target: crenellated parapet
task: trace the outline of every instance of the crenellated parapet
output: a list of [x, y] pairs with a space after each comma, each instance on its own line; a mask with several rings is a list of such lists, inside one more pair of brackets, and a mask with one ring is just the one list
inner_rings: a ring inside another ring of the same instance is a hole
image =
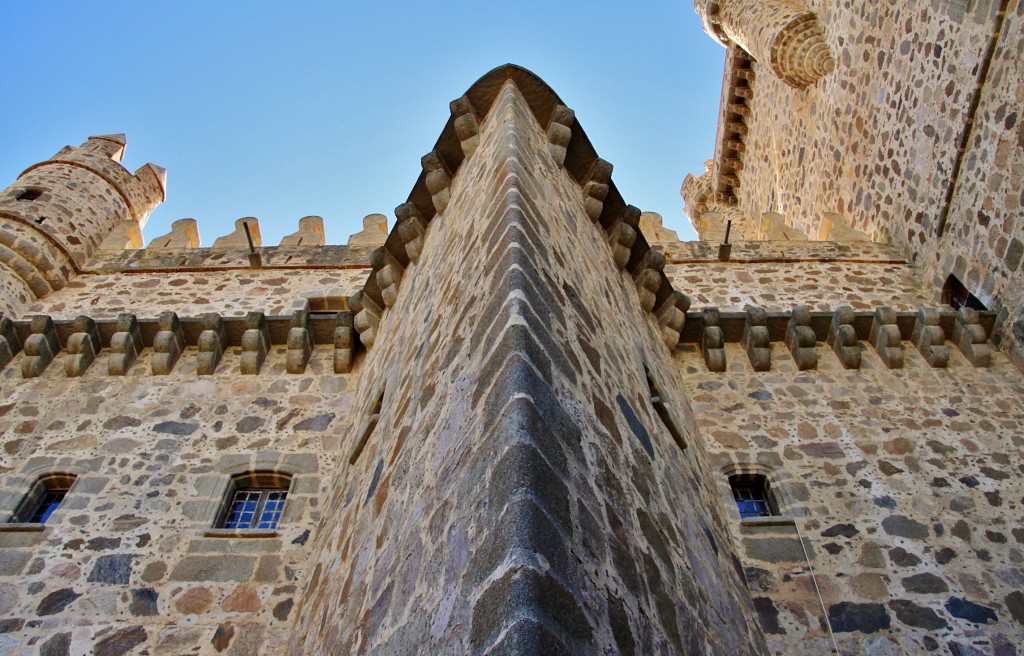
[[702, 19], [707, 32], [722, 43], [734, 43], [783, 81], [792, 86], [802, 89], [811, 85], [835, 69], [835, 60], [829, 48], [820, 21], [814, 12], [798, 0], [695, 0], [695, 9]]
[[734, 201], [715, 193], [713, 186], [712, 162], [708, 162], [704, 173], [698, 177], [688, 173], [679, 192], [684, 200], [684, 210], [698, 236], [700, 241], [715, 242], [724, 242], [728, 228], [731, 241], [744, 239], [757, 240], [757, 228], [745, 219], [745, 215]]

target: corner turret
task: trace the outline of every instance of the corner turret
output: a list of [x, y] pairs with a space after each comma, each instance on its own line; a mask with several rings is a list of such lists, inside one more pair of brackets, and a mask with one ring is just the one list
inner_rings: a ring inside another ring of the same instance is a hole
[[695, 0], [695, 9], [702, 19], [706, 30], [712, 37], [724, 44], [734, 43], [785, 83], [798, 88], [806, 88], [835, 69], [835, 60], [826, 42], [824, 33], [816, 13], [798, 0]]
[[126, 143], [124, 134], [92, 136], [79, 147], [65, 147], [48, 160], [31, 166], [9, 187], [0, 194], [0, 288], [5, 292], [0, 303], [0, 312], [18, 315], [39, 298], [61, 288], [88, 260], [114, 230], [124, 230], [126, 224], [142, 229], [155, 207], [166, 198], [166, 170], [148, 163], [132, 174], [120, 165]]

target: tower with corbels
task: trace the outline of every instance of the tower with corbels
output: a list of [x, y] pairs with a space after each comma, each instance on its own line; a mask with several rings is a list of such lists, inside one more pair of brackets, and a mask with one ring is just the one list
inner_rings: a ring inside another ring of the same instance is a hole
[[0, 312], [18, 315], [38, 299], [63, 288], [107, 239], [120, 240], [120, 246], [141, 246], [141, 230], [155, 207], [166, 198], [166, 170], [153, 164], [146, 164], [133, 174], [120, 165], [126, 146], [125, 135], [92, 136], [79, 147], [66, 146], [48, 160], [31, 166], [9, 187], [0, 194], [0, 286], [3, 290]]

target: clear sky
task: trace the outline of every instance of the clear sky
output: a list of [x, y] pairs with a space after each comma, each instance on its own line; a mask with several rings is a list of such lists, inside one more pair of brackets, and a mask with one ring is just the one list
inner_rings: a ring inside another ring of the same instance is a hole
[[276, 245], [307, 214], [324, 216], [328, 243], [343, 244], [366, 214], [379, 212], [394, 220], [393, 208], [404, 202], [418, 175], [420, 157], [431, 149], [449, 115], [448, 104], [491, 68], [509, 62], [525, 67], [546, 81], [574, 111], [600, 156], [614, 164], [613, 179], [628, 203], [662, 214], [683, 239], [693, 239], [678, 190], [687, 172], [699, 173], [713, 152], [724, 50], [703, 33], [689, 0], [626, 3], [619, 1], [463, 1], [347, 2], [179, 1], [169, 2], [42, 1], [5, 3], [6, 37], [0, 41], [3, 98], [0, 126], [0, 185], [5, 187], [30, 165], [94, 134], [126, 132], [129, 142], [124, 163], [131, 171], [150, 161], [168, 169], [168, 200], [155, 211], [144, 231], [147, 241], [168, 231], [172, 220], [197, 218], [204, 245], [231, 231], [235, 218], [259, 217], [264, 245]]

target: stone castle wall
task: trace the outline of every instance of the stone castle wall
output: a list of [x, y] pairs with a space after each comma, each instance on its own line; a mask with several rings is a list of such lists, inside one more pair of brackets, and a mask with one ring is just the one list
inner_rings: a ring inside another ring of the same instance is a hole
[[[1009, 1], [1004, 19], [998, 15], [999, 3], [931, 0], [894, 3], [824, 2], [815, 0], [806, 4], [816, 12], [836, 61], [836, 69], [805, 90], [796, 89], [755, 63], [749, 92], [743, 100], [744, 150], [738, 186], [738, 202], [744, 213], [755, 220], [767, 207], [784, 214], [787, 223], [813, 239], [818, 236], [824, 212], [836, 213], [876, 241], [889, 242], [904, 250], [916, 265], [925, 292], [937, 301], [947, 275], [956, 275], [988, 308], [1003, 312], [995, 338], [1019, 365], [1024, 362], [1024, 319], [1017, 301], [1024, 293], [1024, 222], [1019, 220], [1022, 202], [1020, 183], [1024, 143], [1021, 139], [1019, 54], [1024, 38], [1024, 3]], [[985, 78], [981, 96], [974, 98], [983, 74]], [[967, 129], [966, 151], [958, 154]]]
[[[784, 344], [772, 343], [772, 371], [754, 372], [740, 344], [726, 344], [727, 372], [709, 372], [696, 346], [684, 345], [677, 357], [720, 491], [762, 627], [774, 654], [831, 652], [826, 616], [843, 653], [924, 653], [1011, 654], [1024, 640], [1024, 533], [1019, 522], [1024, 466], [1024, 388], [1020, 373], [1003, 354], [995, 354], [991, 368], [975, 368], [954, 349], [947, 369], [932, 369], [910, 343], [905, 345], [905, 368], [889, 370], [870, 346], [863, 343], [861, 369], [846, 370], [826, 344], [818, 344], [818, 370], [799, 372]], [[782, 517], [740, 521], [727, 478], [734, 473], [766, 474]]]
[[[213, 376], [196, 375], [196, 348], [188, 347], [169, 376], [151, 375], [152, 349], [146, 348], [125, 376], [108, 376], [105, 353], [79, 379], [65, 376], [62, 352], [39, 378], [22, 378], [22, 353], [0, 372], [0, 434], [4, 435], [0, 464], [5, 472], [0, 489], [0, 510], [6, 520], [39, 475], [57, 471], [78, 474], [74, 487], [41, 531], [0, 531], [0, 654], [39, 649], [48, 654], [81, 653], [86, 644], [102, 654], [141, 653], [281, 653], [308, 554], [310, 536], [322, 511], [322, 476], [334, 469], [339, 441], [338, 427], [344, 420], [351, 396], [348, 376], [333, 373], [330, 347], [317, 347], [303, 376], [286, 374], [284, 348], [274, 347], [258, 375], [240, 375], [238, 348], [229, 348]], [[232, 536], [212, 530], [232, 475], [253, 470], [277, 470], [294, 475], [285, 513], [277, 532], [259, 537]]]
[[173, 311], [183, 316], [195, 316], [214, 311], [226, 316], [241, 316], [250, 311], [261, 311], [268, 315], [284, 315], [299, 307], [304, 299], [347, 299], [365, 280], [370, 271], [368, 251], [341, 246], [259, 248], [261, 267], [249, 266], [246, 250], [204, 248], [172, 250], [131, 250], [100, 253], [92, 259], [86, 272], [78, 276], [63, 289], [37, 301], [26, 310], [23, 316], [41, 314], [70, 319], [83, 313], [97, 319], [112, 318], [125, 311], [141, 316], [155, 316], [164, 311]]

